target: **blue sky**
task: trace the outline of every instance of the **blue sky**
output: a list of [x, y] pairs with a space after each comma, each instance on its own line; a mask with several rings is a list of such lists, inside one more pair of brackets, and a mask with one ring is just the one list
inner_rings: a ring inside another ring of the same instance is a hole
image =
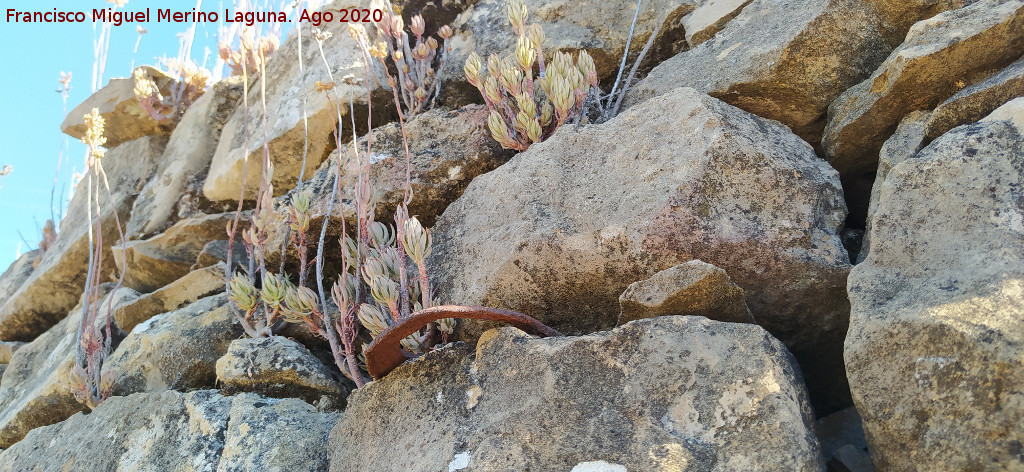
[[[34, 11], [70, 10], [91, 13], [92, 9], [112, 6], [103, 0], [7, 0], [1, 4], [0, 43], [6, 45], [0, 52], [0, 165], [13, 165], [13, 173], [0, 178], [0, 272], [6, 269], [19, 252], [25, 252], [36, 247], [42, 227], [51, 214], [50, 196], [60, 155], [66, 140], [58, 127], [65, 117], [61, 96], [57, 91], [61, 70], [73, 73], [67, 107], [68, 112], [90, 95], [94, 61], [93, 40], [100, 30], [91, 23], [35, 24], [6, 22], [6, 9]], [[112, 28], [107, 61], [101, 87], [109, 78], [130, 76], [133, 58], [135, 65], [156, 64], [160, 57], [176, 57], [179, 50], [179, 34], [187, 30], [190, 24], [159, 23], [153, 21], [143, 26], [149, 30], [142, 38], [137, 55], [132, 53], [138, 36], [134, 22]], [[72, 170], [83, 171], [85, 147], [75, 139], [67, 138], [67, 149], [57, 178], [56, 203], [61, 206], [60, 193], [68, 199]], [[212, 69], [217, 55], [218, 24], [200, 24], [196, 26], [192, 58], [202, 65], [206, 47], [210, 49], [206, 65]], [[196, 4], [194, 0], [132, 0], [124, 7], [129, 11], [160, 8], [191, 10]], [[205, 0], [201, 10], [223, 12], [233, 2]]]

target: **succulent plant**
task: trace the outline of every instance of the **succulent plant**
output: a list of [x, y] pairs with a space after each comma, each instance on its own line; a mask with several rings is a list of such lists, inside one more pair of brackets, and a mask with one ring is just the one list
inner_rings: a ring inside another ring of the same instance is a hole
[[[512, 0], [507, 9], [509, 20], [517, 37], [513, 56], [503, 58], [493, 54], [487, 59], [485, 76], [483, 58], [472, 52], [464, 66], [464, 72], [468, 81], [479, 90], [490, 111], [487, 124], [493, 138], [505, 148], [523, 151], [533, 143], [545, 140], [567, 121], [581, 116], [588, 101], [599, 95], [598, 82], [593, 58], [585, 51], [580, 51], [575, 61], [568, 53], [556, 52], [550, 63], [546, 63], [543, 50], [544, 32], [539, 24], [525, 25], [529, 14], [526, 7], [520, 0]], [[534, 76], [535, 67], [538, 73]]]

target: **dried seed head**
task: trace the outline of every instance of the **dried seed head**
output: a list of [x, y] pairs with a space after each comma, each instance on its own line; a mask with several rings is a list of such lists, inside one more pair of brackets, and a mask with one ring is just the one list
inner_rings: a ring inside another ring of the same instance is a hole
[[438, 35], [443, 39], [447, 39], [454, 35], [453, 29], [449, 25], [445, 25], [438, 31]]
[[426, 91], [423, 87], [420, 87], [415, 90], [414, 95], [417, 101], [422, 102], [426, 100], [428, 96], [427, 92]]
[[386, 59], [388, 54], [386, 44], [382, 42], [378, 42], [373, 46], [371, 47], [369, 51], [372, 57], [382, 60]]
[[333, 36], [333, 33], [329, 31], [323, 31], [318, 28], [313, 28], [313, 36], [315, 40], [319, 43], [323, 43], [325, 41], [329, 39]]
[[362, 24], [354, 23], [349, 23], [348, 29], [350, 37], [351, 37], [361, 44], [365, 44], [368, 37], [365, 28]]
[[90, 113], [84, 115], [84, 120], [86, 128], [86, 133], [81, 141], [88, 146], [91, 159], [100, 159], [105, 155], [105, 151], [100, 147], [106, 144], [107, 139], [103, 136], [104, 132], [105, 120], [99, 113], [97, 108], [93, 108]]

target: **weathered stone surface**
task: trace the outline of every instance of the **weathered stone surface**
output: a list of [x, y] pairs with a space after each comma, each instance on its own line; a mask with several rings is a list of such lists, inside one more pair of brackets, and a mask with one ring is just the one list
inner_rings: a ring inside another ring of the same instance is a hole
[[[0, 340], [30, 341], [53, 326], [77, 305], [84, 289], [89, 257], [89, 240], [88, 193], [90, 178], [86, 177], [79, 185], [69, 204], [54, 243], [41, 258], [38, 266], [24, 283], [0, 307]], [[102, 183], [93, 180], [92, 185], [100, 185], [100, 197], [103, 250], [103, 265], [98, 275], [106, 282], [115, 271], [114, 258], [110, 248], [120, 237], [115, 221], [115, 210], [122, 223], [126, 221], [136, 192], [152, 175], [166, 143], [166, 136], [147, 136], [121, 145], [108, 151], [102, 161], [110, 188], [109, 194]], [[96, 217], [94, 201], [92, 215]]]
[[1024, 96], [1024, 57], [1001, 71], [976, 84], [967, 87], [937, 106], [933, 111], [926, 128], [926, 135], [929, 140], [934, 140], [954, 127], [980, 120], [1000, 106], [1016, 97]]
[[[319, 27], [334, 36], [323, 42], [323, 48], [335, 85], [329, 96], [316, 90], [316, 81], [329, 82], [328, 72], [310, 28], [303, 28], [302, 38], [294, 34], [285, 41], [266, 64], [266, 108], [268, 114], [265, 132], [263, 126], [262, 83], [256, 79], [249, 88], [248, 107], [239, 106], [224, 126], [203, 189], [203, 195], [210, 200], [237, 200], [242, 194], [242, 180], [245, 153], [249, 154], [246, 172], [246, 199], [253, 199], [258, 191], [262, 169], [264, 142], [268, 142], [271, 159], [274, 165], [273, 184], [278, 195], [293, 187], [305, 164], [305, 177], [313, 173], [334, 146], [331, 137], [340, 113], [343, 123], [342, 136], [351, 136], [352, 131], [348, 126], [351, 99], [355, 102], [356, 122], [363, 127], [366, 122], [366, 87], [362, 82], [365, 72], [360, 51], [348, 33], [349, 23], [334, 21]], [[387, 123], [394, 114], [391, 92], [381, 93], [372, 110], [375, 123]], [[331, 4], [331, 9], [366, 6], [350, 2]], [[302, 44], [301, 70], [297, 47], [300, 40]], [[248, 141], [245, 135], [245, 121], [248, 121]], [[304, 106], [307, 119], [304, 125]], [[357, 79], [344, 79], [350, 75]]]
[[[110, 79], [106, 86], [97, 91], [68, 113], [60, 128], [63, 132], [78, 140], [84, 137], [87, 128], [83, 117], [96, 107], [105, 121], [105, 129], [104, 136], [107, 140], [105, 146], [111, 149], [123, 143], [143, 137], [158, 134], [169, 135], [173, 128], [162, 124], [151, 118], [138, 102], [134, 93], [135, 81], [134, 77]], [[147, 76], [153, 80], [163, 96], [169, 96], [175, 80], [156, 68], [148, 66], [140, 66]]]
[[226, 294], [206, 298], [178, 310], [155, 316], [136, 326], [109, 358], [107, 362], [111, 369], [118, 374], [114, 382], [113, 395], [124, 395], [139, 392], [157, 392], [169, 389], [213, 388], [216, 382], [215, 362], [226, 352], [231, 342], [242, 335], [243, 331], [234, 314], [230, 312]]
[[1024, 392], [1018, 387], [1024, 384], [1024, 216], [1020, 190], [1024, 183], [1024, 97], [1005, 105], [979, 123], [955, 128], [919, 152], [916, 157], [896, 165], [883, 182], [872, 228], [871, 254], [850, 275], [851, 324], [845, 347], [848, 372], [855, 402], [862, 417], [874, 462], [882, 470], [1016, 470], [1024, 467], [1019, 445], [1024, 441]]
[[23, 342], [18, 342], [0, 341], [0, 364], [7, 364], [11, 361], [13, 354], [27, 343]]
[[828, 472], [875, 472], [876, 468], [873, 463], [869, 454], [866, 449], [860, 448], [847, 444], [840, 448], [827, 463], [827, 468]]
[[179, 219], [195, 216], [199, 210], [203, 177], [207, 173], [224, 124], [240, 102], [242, 90], [241, 77], [232, 77], [217, 82], [188, 108], [170, 136], [163, 158], [159, 161], [155, 176], [146, 183], [134, 203], [130, 219], [126, 225], [126, 233], [129, 239], [148, 237], [165, 230]]
[[879, 153], [879, 159], [878, 166], [871, 192], [871, 197], [867, 212], [868, 217], [861, 250], [856, 259], [857, 263], [863, 262], [866, 258], [870, 251], [872, 219], [875, 214], [882, 186], [891, 169], [896, 165], [915, 156], [925, 143], [926, 124], [929, 120], [931, 113], [924, 111], [915, 111], [907, 115], [901, 122], [894, 133], [883, 145]]
[[216, 362], [217, 379], [223, 390], [231, 393], [243, 391], [255, 392], [271, 397], [286, 398], [291, 397], [300, 398], [312, 404], [317, 402], [325, 395], [333, 402], [340, 405], [348, 391], [340, 382], [340, 378], [329, 370], [323, 363], [299, 343], [281, 336], [268, 337], [239, 339], [232, 341], [226, 354]]
[[755, 0], [712, 39], [662, 62], [643, 80], [631, 88], [625, 101], [627, 107], [666, 93], [680, 86], [693, 87], [759, 116], [780, 121], [810, 143], [817, 142], [824, 124], [824, 117], [829, 103], [845, 89], [861, 81], [872, 72], [899, 40], [887, 41], [885, 30], [886, 19], [868, 2], [860, 0], [803, 0], [784, 2], [769, 0]]
[[170, 391], [153, 394], [137, 394], [109, 399], [88, 415], [76, 415], [61, 423], [34, 430], [22, 441], [0, 453], [0, 470], [9, 471], [33, 470], [80, 470], [84, 471], [143, 470], [178, 471], [308, 471], [325, 470], [327, 466], [326, 446], [328, 434], [339, 415], [332, 413], [321, 413], [302, 401], [269, 399], [252, 394], [224, 397], [214, 391], [205, 390], [186, 393]]
[[[77, 333], [81, 320], [81, 311], [79, 306], [55, 326], [15, 352], [11, 359], [0, 384], [0, 447], [7, 448], [24, 437], [27, 433], [35, 428], [59, 422], [87, 408], [75, 399], [69, 377], [69, 373], [74, 363]], [[109, 296], [112, 309], [131, 300], [136, 296], [131, 290], [122, 289]], [[103, 298], [100, 307], [104, 310], [108, 305], [108, 298]], [[103, 324], [103, 316], [97, 318], [97, 324]], [[104, 286], [104, 292], [110, 288]]]
[[[449, 204], [460, 196], [473, 178], [490, 171], [505, 163], [515, 153], [504, 149], [491, 137], [486, 125], [487, 111], [483, 105], [471, 105], [455, 111], [436, 109], [418, 115], [405, 124], [409, 145], [413, 198], [409, 205], [410, 215], [416, 215], [425, 226], [430, 227]], [[372, 157], [370, 176], [377, 202], [375, 219], [393, 225], [392, 215], [404, 197], [406, 171], [405, 149], [398, 123], [392, 123], [373, 130]], [[337, 150], [304, 185], [315, 195], [311, 209], [315, 230], [325, 214], [332, 190], [338, 155]], [[344, 147], [341, 182], [345, 217], [354, 228], [354, 202], [358, 168], [350, 143]], [[279, 217], [271, 226], [268, 247], [275, 254], [288, 236], [287, 209], [293, 191], [276, 201]], [[334, 241], [341, 233], [340, 224], [331, 224], [327, 233]], [[331, 215], [336, 218], [341, 214], [336, 200]], [[366, 141], [364, 137], [357, 142], [361, 152], [365, 152]], [[289, 253], [294, 261], [294, 250], [289, 244]]]
[[946, 12], [915, 24], [904, 41], [869, 78], [849, 89], [836, 99], [829, 108], [828, 123], [822, 142], [830, 163], [845, 176], [870, 172], [876, 167], [878, 151], [903, 117], [912, 111], [931, 109], [956, 92], [958, 81], [970, 82], [1012, 62], [1024, 53], [1024, 2], [1017, 0], [982, 0], [963, 8]]
[[[586, 50], [593, 57], [598, 77], [610, 86], [618, 70], [630, 31], [635, 5], [612, 2], [597, 2], [584, 5], [568, 0], [524, 0], [528, 13], [527, 24], [539, 23], [545, 34], [544, 49], [549, 60], [555, 50], [571, 51]], [[481, 0], [476, 2], [453, 23], [457, 33], [451, 40], [454, 48], [451, 61], [454, 73], [462, 80], [462, 65], [472, 51], [485, 58], [492, 54], [503, 56], [513, 52], [515, 45], [515, 35], [509, 23], [506, 0]], [[662, 26], [648, 60], [656, 63], [676, 53], [685, 46], [685, 41], [681, 18], [694, 10], [699, 0], [685, 0], [679, 1], [657, 0], [652, 2], [645, 2], [638, 16], [631, 45], [631, 56], [635, 56], [646, 42], [657, 25]]]
[[691, 48], [692, 48], [709, 39], [722, 30], [727, 23], [738, 15], [752, 0], [705, 0], [691, 13], [683, 18], [683, 23], [686, 39]]
[[867, 448], [867, 444], [861, 418], [855, 407], [850, 407], [816, 420], [814, 430], [820, 444], [823, 458], [827, 462], [835, 457], [841, 449], [847, 446], [851, 446], [856, 449], [863, 450]]
[[702, 316], [718, 321], [748, 323], [755, 323], [750, 311], [745, 302], [743, 289], [736, 285], [724, 270], [699, 260], [694, 260], [666, 269], [645, 280], [633, 283], [618, 297], [621, 309], [617, 324], [621, 325], [633, 320], [668, 315], [679, 315]]
[[112, 248], [115, 261], [119, 269], [127, 268], [123, 284], [142, 293], [152, 292], [183, 277], [191, 271], [204, 247], [210, 241], [227, 239], [226, 224], [234, 220], [233, 213], [202, 215], [179, 221], [162, 233], [146, 240], [134, 240]]
[[[329, 445], [332, 471], [379, 470], [464, 470], [569, 470], [582, 463], [601, 461], [631, 470], [821, 470], [820, 450], [811, 428], [811, 414], [797, 370], [784, 346], [756, 325], [714, 322], [700, 317], [663, 317], [632, 322], [612, 331], [585, 336], [534, 339], [511, 327], [487, 332], [474, 351], [463, 343], [431, 353], [354, 392], [339, 424], [332, 431]], [[403, 448], [403, 454], [393, 454], [396, 443]]]
[[225, 290], [223, 267], [212, 266], [190, 272], [181, 278], [151, 293], [141, 296], [133, 302], [120, 307], [114, 312], [114, 318], [120, 328], [127, 332], [131, 332], [135, 326], [146, 321], [156, 315], [169, 312], [183, 307], [198, 300]]
[[[537, 144], [494, 171], [476, 178], [460, 199], [450, 205], [433, 229], [434, 247], [428, 263], [438, 296], [446, 303], [502, 307], [524, 312], [567, 334], [585, 333], [614, 326], [620, 312], [618, 297], [629, 284], [680, 263], [699, 259], [724, 269], [743, 290], [754, 318], [794, 350], [815, 392], [818, 379], [841, 399], [843, 378], [839, 344], [845, 333], [848, 308], [844, 285], [850, 262], [837, 234], [846, 214], [837, 173], [815, 155], [811, 148], [783, 126], [749, 114], [688, 88], [679, 88], [660, 99], [633, 108], [600, 126], [564, 127], [546, 142]], [[478, 324], [460, 323], [464, 330], [478, 329]], [[839, 378], [824, 381], [826, 371]]]
[[23, 254], [6, 269], [0, 277], [0, 307], [20, 288], [25, 281], [29, 279], [34, 269], [34, 264], [37, 259], [41, 259], [43, 254], [40, 249], [36, 249]]

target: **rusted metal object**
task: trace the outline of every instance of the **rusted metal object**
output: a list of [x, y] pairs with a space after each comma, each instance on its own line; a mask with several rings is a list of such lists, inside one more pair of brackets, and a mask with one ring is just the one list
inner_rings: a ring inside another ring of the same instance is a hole
[[382, 378], [408, 359], [400, 344], [401, 340], [419, 330], [431, 322], [446, 318], [465, 318], [500, 322], [509, 324], [530, 334], [543, 337], [562, 336], [562, 334], [527, 315], [515, 311], [484, 307], [448, 305], [429, 308], [413, 313], [410, 317], [389, 327], [371, 342], [365, 352], [367, 370], [375, 380]]

